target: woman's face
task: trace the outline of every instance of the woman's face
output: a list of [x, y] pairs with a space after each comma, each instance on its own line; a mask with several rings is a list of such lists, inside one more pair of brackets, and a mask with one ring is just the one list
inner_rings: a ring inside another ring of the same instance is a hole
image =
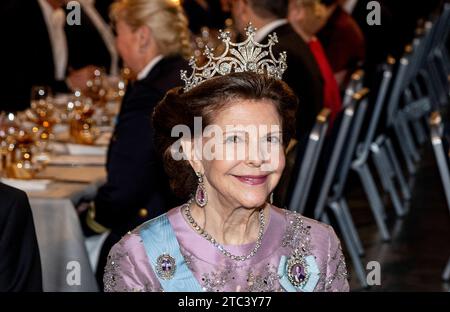
[[140, 71], [141, 57], [140, 49], [139, 32], [134, 30], [124, 21], [119, 19], [116, 24], [116, 30], [117, 34], [116, 39], [116, 45], [119, 53], [125, 63], [134, 73], [138, 73]]
[[[269, 196], [276, 186], [280, 178], [285, 165], [285, 159], [282, 138], [282, 130], [281, 119], [274, 104], [269, 100], [237, 100], [219, 112], [212, 122], [213, 125], [222, 130], [217, 140], [215, 136], [202, 138], [203, 149], [203, 159], [199, 163], [200, 168], [193, 168], [205, 173], [205, 185], [209, 198], [209, 202], [235, 207], [255, 208], [260, 207], [266, 203]], [[216, 153], [213, 157], [206, 155], [210, 150]], [[218, 155], [224, 156], [219, 159]]]

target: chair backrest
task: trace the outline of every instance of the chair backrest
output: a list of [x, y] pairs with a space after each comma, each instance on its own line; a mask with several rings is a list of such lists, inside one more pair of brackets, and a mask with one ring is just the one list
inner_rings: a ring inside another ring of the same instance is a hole
[[348, 174], [350, 170], [351, 163], [353, 159], [363, 123], [367, 110], [369, 89], [365, 88], [354, 94], [352, 101], [359, 102], [357, 110], [347, 137], [345, 143], [345, 148], [342, 153], [339, 165], [336, 169], [335, 181], [333, 187], [333, 192], [332, 197], [335, 199], [339, 199], [342, 195], [347, 179]]
[[344, 110], [341, 122], [337, 131], [337, 136], [332, 149], [331, 153], [331, 157], [329, 161], [323, 181], [321, 181], [321, 185], [318, 196], [315, 206], [314, 211], [314, 218], [319, 220], [322, 216], [327, 202], [328, 196], [336, 171], [339, 161], [341, 157], [342, 153], [349, 129], [356, 112], [359, 102], [352, 100], [344, 109]]
[[358, 70], [357, 70], [353, 73], [346, 89], [343, 97], [342, 106], [345, 107], [349, 105], [352, 99], [352, 97], [357, 91], [362, 89], [363, 85], [364, 73], [364, 71], [360, 69]]
[[409, 65], [409, 61], [407, 57], [402, 57], [399, 62], [399, 64], [395, 76], [393, 85], [391, 91], [389, 101], [387, 105], [387, 115], [386, 126], [389, 127], [393, 124], [399, 106], [399, 102], [404, 89], [403, 90], [405, 76]]
[[443, 42], [448, 34], [450, 15], [450, 5], [446, 4], [441, 15], [436, 20], [434, 23], [429, 21], [425, 23], [423, 27], [418, 27], [416, 30], [416, 35], [411, 45], [406, 45], [404, 54], [400, 61], [398, 69], [395, 77], [395, 81], [391, 91], [390, 99], [387, 111], [387, 126], [392, 125], [399, 107], [399, 102], [403, 92], [416, 77], [420, 69], [424, 67], [433, 50], [434, 49]]
[[450, 172], [448, 155], [445, 153], [443, 143], [443, 127], [441, 115], [437, 112], [432, 112], [430, 119], [430, 127], [431, 139], [441, 178], [443, 185], [443, 187], [447, 202], [447, 205], [450, 211]]
[[427, 60], [427, 56], [428, 54], [431, 50], [433, 43], [433, 39], [435, 31], [435, 24], [431, 21], [426, 21], [423, 28], [424, 36], [424, 46], [423, 51], [424, 57], [421, 58], [420, 63], [421, 61], [420, 68], [424, 67]]
[[410, 65], [405, 76], [404, 84], [403, 89], [407, 87], [417, 76], [418, 71], [421, 64], [421, 60], [424, 56], [423, 51], [426, 41], [426, 39], [423, 35], [422, 27], [421, 28], [416, 29], [416, 35], [411, 44], [405, 48], [409, 54], [409, 59]]
[[445, 42], [445, 38], [448, 34], [448, 27], [450, 27], [449, 21], [450, 13], [450, 6], [446, 6], [443, 10], [442, 13], [434, 22], [428, 21], [416, 28], [416, 35], [411, 45], [412, 54], [410, 58], [411, 66], [404, 83], [408, 83], [417, 76], [418, 72], [425, 64], [433, 49]]
[[424, 56], [420, 61], [420, 65], [419, 72], [422, 77], [427, 90], [428, 90], [428, 97], [430, 97], [432, 105], [436, 110], [439, 106], [438, 92], [435, 89], [435, 87], [431, 81], [427, 67], [429, 61], [433, 51], [436, 45], [434, 42], [436, 35], [438, 18], [435, 22], [429, 21], [425, 22], [424, 31], [426, 34], [424, 52]]
[[303, 213], [316, 169], [317, 163], [320, 156], [323, 144], [327, 132], [331, 111], [324, 107], [316, 118], [316, 122], [309, 136], [308, 141], [297, 179], [289, 205], [289, 210]]
[[433, 48], [439, 45], [445, 44], [445, 40], [448, 35], [450, 24], [450, 3], [446, 3], [443, 8], [442, 12], [435, 22], [435, 30], [433, 34], [432, 43], [432, 48]]
[[393, 67], [395, 63], [395, 59], [391, 57], [388, 57], [387, 62], [383, 66], [383, 71], [381, 81], [373, 108], [368, 125], [367, 131], [365, 135], [364, 139], [357, 148], [357, 157], [362, 161], [366, 161], [368, 156], [370, 152], [370, 146], [374, 140], [375, 132], [379, 123], [380, 116], [386, 101], [386, 97], [388, 89], [390, 85], [392, 77], [392, 73]]
[[424, 27], [424, 35], [425, 39], [424, 52], [425, 56], [422, 60], [421, 68], [427, 60], [426, 56], [430, 55], [433, 49], [442, 44], [445, 44], [445, 40], [448, 35], [449, 30], [450, 26], [450, 3], [446, 3], [443, 8], [441, 14], [437, 18], [431, 19], [425, 22]]

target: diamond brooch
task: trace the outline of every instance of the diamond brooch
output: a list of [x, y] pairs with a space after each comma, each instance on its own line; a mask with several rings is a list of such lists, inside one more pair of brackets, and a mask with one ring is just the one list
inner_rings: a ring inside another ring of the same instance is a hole
[[308, 267], [306, 262], [304, 258], [298, 253], [297, 249], [292, 256], [288, 258], [287, 263], [287, 267], [286, 269], [289, 281], [293, 286], [298, 287], [302, 287], [308, 282], [309, 276]]
[[166, 280], [172, 279], [175, 273], [176, 269], [176, 264], [175, 259], [171, 256], [167, 254], [162, 254], [164, 255], [160, 255], [157, 259], [156, 271], [158, 275], [161, 279]]

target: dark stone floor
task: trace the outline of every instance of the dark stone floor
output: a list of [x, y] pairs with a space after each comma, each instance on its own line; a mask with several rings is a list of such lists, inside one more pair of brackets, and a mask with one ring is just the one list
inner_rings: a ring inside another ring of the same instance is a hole
[[348, 195], [350, 209], [366, 252], [363, 262], [364, 266], [370, 261], [378, 261], [381, 266], [381, 286], [373, 286], [368, 289], [362, 289], [353, 273], [349, 257], [347, 257], [350, 277], [351, 291], [450, 291], [450, 284], [442, 281], [441, 276], [450, 254], [450, 215], [445, 199], [439, 174], [431, 146], [426, 146], [422, 152], [422, 158], [413, 181], [412, 196], [409, 214], [401, 219], [396, 218], [388, 200], [385, 201], [389, 227], [392, 235], [392, 242], [382, 242], [364, 194], [361, 189], [356, 179], [351, 179]]

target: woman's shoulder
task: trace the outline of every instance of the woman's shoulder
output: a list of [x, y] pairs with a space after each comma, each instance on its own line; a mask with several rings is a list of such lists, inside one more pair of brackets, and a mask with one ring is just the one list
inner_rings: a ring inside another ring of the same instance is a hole
[[160, 229], [154, 229], [155, 225], [160, 228], [165, 225], [169, 225], [169, 215], [173, 214], [180, 207], [176, 207], [171, 209], [167, 212], [159, 216], [145, 222], [141, 224], [134, 229], [130, 231], [122, 237], [120, 241], [115, 246], [117, 249], [126, 250], [142, 249], [144, 248], [143, 241], [143, 231], [147, 230], [151, 228], [157, 231]]
[[151, 267], [151, 263], [148, 257], [140, 232], [140, 226], [124, 235], [121, 240], [112, 247], [109, 253], [103, 279], [104, 283], [104, 289], [106, 292], [141, 291], [159, 291], [160, 287], [158, 283], [155, 275]]
[[319, 271], [323, 272], [316, 289], [344, 291], [348, 291], [346, 263], [343, 255], [340, 241], [333, 228], [329, 225], [307, 217], [295, 212], [279, 209], [285, 216], [287, 224], [283, 240], [283, 246], [289, 248], [294, 251], [298, 251], [305, 256], [314, 256]]
[[[176, 208], [170, 211], [151, 220], [145, 222], [123, 236], [120, 241], [115, 244], [110, 250], [104, 276], [105, 290], [110, 291], [141, 290], [158, 290], [158, 286], [156, 282], [156, 277], [151, 267], [148, 253], [146, 249], [146, 240], [155, 238], [148, 231], [146, 236], [146, 230], [156, 231], [156, 234], [161, 228], [161, 224], [168, 224], [168, 220], [167, 215]], [[147, 281], [144, 284], [140, 283], [136, 284], [136, 281]], [[153, 224], [157, 227], [152, 227]]]
[[138, 85], [140, 85], [142, 89], [146, 89], [148, 92], [161, 93], [165, 94], [169, 89], [183, 85], [180, 73], [181, 70], [187, 70], [189, 67], [188, 63], [185, 59], [178, 55], [170, 55], [162, 58], [153, 68], [144, 79], [142, 79]]
[[109, 254], [119, 258], [124, 257], [135, 257], [141, 254], [144, 255], [145, 253], [145, 249], [140, 234], [139, 227], [135, 229], [126, 233], [111, 249]]
[[284, 216], [286, 224], [286, 228], [284, 236], [286, 241], [297, 242], [300, 240], [306, 240], [311, 241], [314, 246], [326, 246], [338, 244], [339, 240], [336, 235], [334, 229], [329, 225], [304, 216], [302, 214], [285, 209], [274, 207], [274, 210], [279, 214], [285, 215]]
[[277, 213], [284, 214], [286, 220], [289, 224], [293, 224], [298, 223], [314, 231], [315, 232], [328, 234], [329, 233], [334, 233], [333, 228], [329, 225], [311, 218], [306, 217], [299, 213], [285, 209], [279, 208], [275, 206], [272, 206]]

